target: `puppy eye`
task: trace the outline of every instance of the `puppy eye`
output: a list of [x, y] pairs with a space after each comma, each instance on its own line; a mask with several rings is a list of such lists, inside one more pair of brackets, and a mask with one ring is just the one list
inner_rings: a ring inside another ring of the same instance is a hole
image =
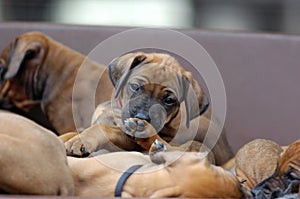
[[141, 86], [139, 84], [135, 83], [130, 83], [129, 87], [132, 92], [139, 92], [141, 90]]
[[168, 106], [172, 106], [176, 104], [177, 102], [176, 98], [170, 95], [168, 95], [163, 99], [163, 103]]
[[35, 57], [35, 51], [31, 49], [29, 50], [27, 50], [25, 55], [25, 59], [31, 59]]

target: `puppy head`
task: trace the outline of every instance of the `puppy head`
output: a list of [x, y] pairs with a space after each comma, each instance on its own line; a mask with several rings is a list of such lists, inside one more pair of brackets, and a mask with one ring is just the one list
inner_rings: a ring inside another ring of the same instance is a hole
[[282, 150], [280, 146], [276, 143], [270, 140], [262, 139], [255, 139], [242, 147], [237, 153], [235, 157], [236, 169], [236, 173], [240, 181], [244, 181], [243, 184], [249, 191], [257, 184], [263, 180], [271, 175], [275, 170], [277, 166], [277, 162], [279, 157]]
[[122, 107], [122, 118], [123, 120], [129, 117], [139, 118], [150, 122], [157, 131], [160, 131], [162, 127], [176, 117], [179, 111], [180, 105], [183, 101], [185, 102], [187, 115], [186, 125], [189, 126], [189, 122], [207, 109], [208, 105], [208, 101], [202, 89], [190, 73], [185, 70], [174, 58], [166, 54], [151, 53], [149, 54], [140, 52], [136, 53], [131, 53], [115, 59], [109, 65], [109, 70], [110, 78], [115, 88], [115, 97], [120, 100], [120, 107]]
[[0, 107], [2, 108], [9, 109], [15, 107], [23, 110], [27, 108], [32, 105], [29, 101], [33, 99], [35, 94], [32, 92], [34, 83], [34, 78], [37, 74], [37, 68], [42, 65], [43, 61], [48, 49], [46, 36], [41, 33], [37, 32], [30, 32], [19, 36], [12, 41], [4, 50], [1, 55], [0, 62]]
[[169, 172], [173, 179], [182, 179], [175, 182], [177, 185], [183, 189], [183, 193], [180, 197], [203, 198], [242, 198], [247, 192], [243, 190], [237, 178], [231, 173], [225, 170], [220, 167], [213, 165], [208, 161], [207, 157], [203, 157], [202, 153], [195, 152], [191, 152], [174, 151], [170, 152], [161, 152], [157, 153], [158, 158], [165, 160], [165, 165], [167, 168], [166, 170]]

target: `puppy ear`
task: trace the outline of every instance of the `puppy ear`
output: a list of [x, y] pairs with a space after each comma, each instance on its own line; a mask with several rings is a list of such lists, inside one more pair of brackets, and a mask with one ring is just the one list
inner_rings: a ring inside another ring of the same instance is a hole
[[142, 63], [146, 58], [146, 55], [143, 53], [137, 53], [135, 54], [131, 53], [118, 58], [116, 58], [108, 65], [109, 75], [110, 78], [116, 90], [115, 93], [115, 97], [117, 97], [118, 96], [121, 89], [123, 87], [131, 73], [131, 70]]
[[187, 76], [183, 76], [183, 98], [185, 102], [186, 110], [186, 125], [189, 129], [190, 122], [191, 120], [205, 112], [208, 108], [209, 106], [209, 102], [202, 89], [199, 85], [198, 82], [191, 77], [191, 73]]
[[285, 151], [281, 154], [278, 160], [277, 165], [276, 171], [277, 175], [283, 175], [281, 174], [286, 173], [290, 170], [293, 169], [298, 176], [299, 179], [300, 177], [300, 140], [297, 140], [289, 145]]
[[5, 49], [3, 54], [2, 56], [3, 58], [4, 56], [8, 63], [7, 70], [4, 76], [4, 79], [8, 79], [12, 78], [16, 76], [21, 67], [29, 67], [38, 65], [42, 63], [44, 57], [45, 51], [41, 44], [38, 42], [29, 41], [24, 39], [21, 40], [17, 39]]

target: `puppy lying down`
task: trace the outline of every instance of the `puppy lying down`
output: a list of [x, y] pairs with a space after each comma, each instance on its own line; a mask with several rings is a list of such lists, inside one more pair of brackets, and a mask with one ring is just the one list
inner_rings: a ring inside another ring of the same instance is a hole
[[299, 198], [300, 176], [300, 140], [295, 141], [285, 148], [284, 152], [279, 156], [276, 169], [271, 176], [270, 176], [256, 185], [251, 191], [255, 197], [264, 199], [265, 198], [278, 198], [287, 196], [289, 193], [289, 197], [285, 198]]
[[[127, 169], [133, 165], [143, 165], [139, 169], [130, 176], [121, 188], [121, 197], [128, 197], [231, 197], [238, 198], [243, 196], [242, 190], [236, 177], [232, 174], [219, 167], [210, 164], [203, 154], [196, 152], [185, 152], [180, 151], [168, 152], [162, 152], [152, 151], [151, 156], [152, 160], [162, 164], [156, 164], [152, 162], [148, 155], [136, 152], [120, 152], [110, 153], [89, 158], [82, 158], [66, 157], [64, 148], [62, 143], [53, 133], [31, 121], [23, 117], [13, 114], [4, 112], [0, 112], [0, 139], [1, 143], [0, 148], [2, 152], [0, 155], [0, 193], [39, 195], [71, 195], [97, 197], [113, 197], [117, 183], [121, 176]], [[154, 148], [159, 150], [166, 148], [160, 143]]]
[[235, 157], [235, 165], [236, 165], [235, 169], [237, 177], [243, 182], [243, 186], [250, 190], [252, 189], [260, 182], [271, 175], [275, 170], [277, 166], [277, 162], [280, 155], [283, 151], [281, 147], [276, 143], [270, 140], [264, 139], [255, 139], [241, 147], [238, 151]]
[[255, 198], [260, 199], [270, 199], [282, 197], [287, 198], [297, 198], [296, 194], [299, 192], [300, 178], [300, 140], [298, 140], [285, 147], [281, 147], [276, 143], [270, 140], [262, 139], [255, 139], [242, 147], [237, 153], [235, 157], [235, 169], [237, 177], [241, 181], [243, 186], [250, 191]]
[[134, 165], [143, 165], [128, 178], [121, 190], [121, 197], [182, 197], [205, 198], [242, 198], [244, 194], [239, 182], [233, 174], [217, 166], [212, 165], [202, 154], [195, 152], [189, 152], [174, 151], [170, 152], [161, 152], [155, 153], [151, 156], [157, 162], [165, 162], [161, 164], [156, 164], [151, 161], [148, 155], [144, 155], [138, 152], [117, 152], [101, 155], [91, 158], [80, 158], [68, 157], [68, 161], [73, 175], [75, 186], [75, 195], [87, 197], [113, 197], [115, 193], [115, 189], [118, 181], [123, 173], [129, 168]]

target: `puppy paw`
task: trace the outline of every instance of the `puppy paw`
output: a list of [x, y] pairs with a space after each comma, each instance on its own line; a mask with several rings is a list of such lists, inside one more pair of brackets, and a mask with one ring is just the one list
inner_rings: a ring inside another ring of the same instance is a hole
[[147, 121], [136, 118], [129, 118], [124, 121], [124, 129], [126, 130], [122, 130], [128, 135], [129, 135], [135, 139], [137, 144], [148, 151], [149, 151], [150, 148], [155, 139], [158, 139], [159, 137], [156, 131], [151, 124], [150, 125]]
[[66, 142], [64, 143], [66, 150], [66, 152], [68, 156], [81, 157], [86, 157], [90, 155], [90, 153], [94, 152], [95, 151], [95, 147], [94, 149], [93, 144], [86, 140], [84, 140], [84, 143], [80, 135], [79, 133], [77, 136], [75, 136]]
[[165, 151], [167, 151], [167, 146], [162, 142], [156, 139], [153, 143], [150, 149], [151, 151], [149, 152], [153, 153]]
[[156, 132], [152, 126], [150, 124], [143, 120], [136, 118], [129, 118], [124, 121], [125, 131], [125, 133], [135, 138], [148, 138], [153, 136], [157, 133]]
[[158, 156], [157, 155], [158, 152], [162, 152], [167, 151], [167, 146], [162, 142], [156, 139], [151, 146], [149, 152], [149, 154], [151, 161], [157, 164], [161, 164], [165, 162], [166, 161]]

